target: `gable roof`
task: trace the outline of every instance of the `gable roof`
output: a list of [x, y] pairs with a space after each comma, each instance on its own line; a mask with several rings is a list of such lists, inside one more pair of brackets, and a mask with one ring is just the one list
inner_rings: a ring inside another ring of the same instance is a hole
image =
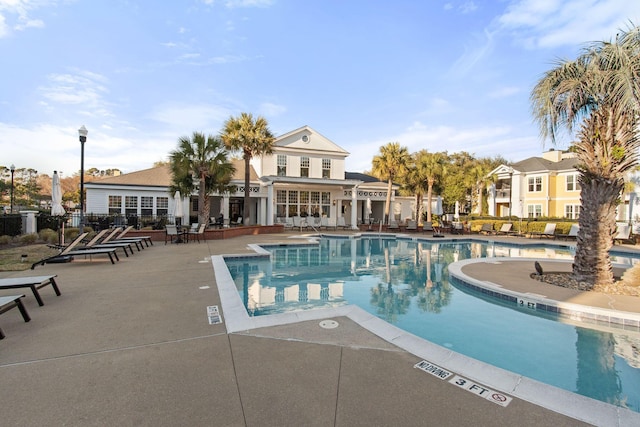
[[310, 127], [306, 125], [284, 134], [276, 138], [274, 145], [275, 151], [279, 148], [286, 148], [296, 151], [300, 150], [309, 151], [316, 151], [325, 152], [344, 157], [346, 157], [351, 154], [321, 134]]
[[531, 157], [512, 164], [513, 169], [521, 172], [525, 172], [529, 173], [533, 172], [556, 171], [562, 171], [574, 169], [579, 162], [577, 158], [566, 158], [556, 162], [545, 159], [541, 157]]
[[[155, 167], [116, 176], [111, 176], [92, 181], [85, 185], [117, 185], [140, 186], [167, 187], [171, 185], [172, 175], [169, 165], [165, 165]], [[233, 176], [232, 181], [244, 182], [244, 161], [241, 159], [232, 159], [231, 161], [236, 170]], [[250, 181], [257, 181], [258, 177], [253, 167], [250, 167]]]

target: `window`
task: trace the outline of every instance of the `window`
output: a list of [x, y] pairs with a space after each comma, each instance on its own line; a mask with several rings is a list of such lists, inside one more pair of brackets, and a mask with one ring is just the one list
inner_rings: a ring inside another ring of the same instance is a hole
[[566, 176], [566, 191], [578, 191], [580, 190], [580, 186], [578, 182], [577, 175], [573, 174], [575, 175], [570, 175]]
[[278, 155], [277, 158], [277, 176], [286, 176], [287, 162], [287, 157], [284, 155]]
[[542, 178], [543, 177], [540, 176], [536, 177], [532, 177], [528, 178], [528, 191], [531, 192], [541, 192], [542, 190]]
[[119, 214], [121, 213], [122, 201], [122, 196], [117, 196], [109, 195], [108, 198], [108, 205], [109, 213], [112, 214]]
[[153, 197], [145, 196], [141, 196], [141, 215], [149, 216], [153, 215]]
[[287, 208], [286, 210], [287, 202], [287, 194], [286, 190], [276, 190], [276, 217], [283, 218], [287, 216]]
[[191, 211], [194, 212], [198, 212], [199, 210], [199, 199], [198, 197], [195, 197], [191, 198]]
[[565, 217], [567, 218], [574, 219], [578, 219], [579, 215], [580, 207], [580, 205], [572, 204], [567, 204], [569, 205], [565, 205]]
[[322, 158], [322, 177], [325, 178], [330, 178], [331, 176], [331, 159]]
[[309, 157], [301, 157], [300, 162], [300, 176], [303, 177], [309, 177], [309, 163], [310, 165]]
[[296, 191], [291, 190], [289, 191], [288, 192], [288, 216], [291, 217], [297, 216], [299, 215], [298, 206], [298, 192]]
[[156, 215], [161, 216], [166, 216], [168, 213], [168, 197], [157, 197], [156, 201], [157, 207], [156, 211]]
[[533, 205], [528, 205], [527, 208], [528, 212], [528, 216], [529, 218], [533, 218], [542, 216], [542, 205], [540, 204], [537, 204]]
[[138, 196], [125, 196], [125, 212], [127, 216], [133, 215], [137, 215], [138, 200]]

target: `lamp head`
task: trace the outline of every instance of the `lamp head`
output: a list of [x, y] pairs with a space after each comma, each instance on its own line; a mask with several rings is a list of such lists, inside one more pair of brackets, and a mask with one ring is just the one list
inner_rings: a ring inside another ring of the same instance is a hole
[[14, 172], [16, 168], [14, 164], [11, 164], [10, 167], [10, 171], [13, 173]]
[[86, 138], [88, 134], [88, 130], [86, 129], [84, 125], [79, 129], [78, 130], [80, 142], [84, 143], [85, 141], [86, 143]]

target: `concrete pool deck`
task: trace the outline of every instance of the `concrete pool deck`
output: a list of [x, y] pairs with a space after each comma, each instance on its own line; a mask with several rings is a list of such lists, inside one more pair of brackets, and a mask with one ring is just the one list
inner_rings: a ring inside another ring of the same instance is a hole
[[[0, 277], [56, 274], [62, 295], [57, 297], [49, 287], [40, 290], [45, 306], [39, 307], [30, 292], [2, 291], [1, 295], [25, 293], [24, 302], [33, 320], [25, 324], [16, 309], [1, 315], [0, 324], [7, 337], [0, 342], [0, 382], [2, 386], [3, 424], [15, 426], [54, 425], [254, 426], [453, 425], [548, 425], [563, 426], [588, 425], [580, 415], [573, 418], [515, 396], [506, 408], [413, 367], [424, 358], [438, 364], [439, 357], [447, 357], [460, 375], [478, 368], [480, 374], [471, 378], [481, 385], [496, 391], [510, 386], [510, 378], [495, 370], [492, 382], [481, 380], [485, 367], [441, 353], [441, 349], [397, 335], [397, 331], [355, 311], [347, 310], [332, 318], [340, 324], [336, 329], [320, 328], [318, 318], [297, 317], [295, 321], [253, 329], [238, 329], [228, 333], [229, 322], [238, 326], [233, 307], [225, 308], [211, 262], [211, 255], [252, 252], [249, 243], [290, 243], [292, 234], [274, 234], [165, 246], [160, 242], [113, 265], [99, 258], [89, 262], [77, 259], [70, 264], [48, 264], [33, 271], [0, 272]], [[597, 403], [590, 409], [598, 414], [588, 422], [600, 425], [637, 425], [640, 415]], [[520, 277], [508, 263], [489, 265], [490, 277]], [[542, 401], [557, 400], [553, 390], [528, 383], [530, 394]], [[209, 324], [206, 307], [217, 305], [221, 309], [223, 324]], [[581, 408], [585, 401], [578, 396], [571, 404]], [[368, 330], [376, 330], [384, 339]]]

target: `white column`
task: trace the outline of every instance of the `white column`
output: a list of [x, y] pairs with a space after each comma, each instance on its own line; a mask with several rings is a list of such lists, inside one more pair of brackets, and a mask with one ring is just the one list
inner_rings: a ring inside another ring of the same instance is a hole
[[39, 212], [37, 211], [21, 211], [20, 213], [22, 217], [22, 234], [32, 234], [37, 233], [37, 224], [35, 215]]
[[351, 228], [354, 229], [358, 229], [357, 222], [357, 186], [354, 186], [352, 190], [351, 201]]
[[274, 192], [273, 183], [270, 183], [267, 187], [266, 214], [267, 218], [266, 219], [266, 225], [274, 225]]
[[222, 201], [222, 209], [224, 217], [224, 219], [228, 219], [229, 217], [229, 197], [227, 196], [223, 196]]

